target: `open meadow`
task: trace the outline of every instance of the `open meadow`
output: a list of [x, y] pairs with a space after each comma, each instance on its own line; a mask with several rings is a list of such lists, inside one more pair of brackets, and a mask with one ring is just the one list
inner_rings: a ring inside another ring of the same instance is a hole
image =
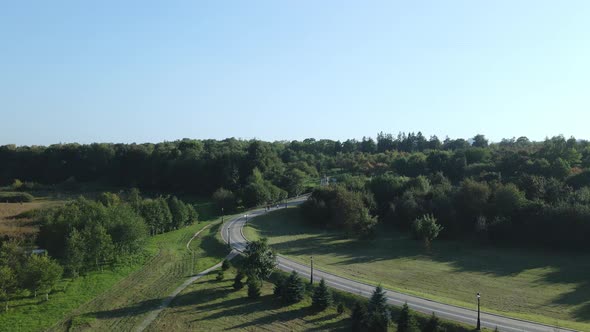
[[38, 231], [38, 227], [28, 213], [31, 211], [58, 205], [64, 203], [61, 201], [39, 199], [32, 202], [14, 203], [0, 203], [0, 236], [11, 238], [21, 239], [28, 238], [35, 235]]
[[485, 247], [466, 242], [444, 241], [434, 241], [431, 253], [426, 252], [421, 242], [412, 240], [408, 234], [388, 232], [377, 232], [378, 236], [371, 240], [357, 240], [344, 238], [340, 232], [319, 230], [308, 226], [302, 218], [298, 208], [289, 208], [255, 218], [244, 230], [246, 238], [253, 241], [261, 236], [269, 238], [269, 242], [279, 253], [304, 263], [309, 263], [309, 257], [314, 256], [314, 267], [371, 284], [381, 284], [387, 288], [446, 303], [469, 308], [475, 308], [475, 293], [482, 292], [482, 310], [514, 317], [583, 330], [590, 330], [590, 256], [570, 253]]

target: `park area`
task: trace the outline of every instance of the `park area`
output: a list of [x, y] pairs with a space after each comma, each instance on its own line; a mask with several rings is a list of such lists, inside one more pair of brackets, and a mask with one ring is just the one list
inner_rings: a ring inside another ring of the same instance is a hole
[[370, 240], [359, 240], [346, 238], [339, 232], [319, 229], [309, 226], [302, 217], [298, 208], [289, 208], [255, 218], [244, 230], [245, 237], [252, 241], [260, 237], [267, 237], [271, 245], [278, 253], [303, 263], [309, 263], [309, 257], [313, 256], [315, 268], [368, 283], [449, 304], [470, 308], [475, 308], [475, 296], [479, 291], [482, 295], [482, 309], [487, 312], [585, 331], [590, 330], [590, 255], [527, 249], [490, 247], [468, 242], [438, 240], [433, 243], [431, 251], [427, 252], [421, 242], [413, 240], [408, 234], [395, 232], [377, 232], [377, 237]]
[[175, 300], [170, 307], [165, 310], [148, 329], [148, 331], [181, 331], [185, 330], [206, 331], [234, 330], [255, 331], [298, 331], [347, 330], [350, 324], [349, 319], [349, 313], [338, 315], [334, 307], [322, 312], [315, 311], [310, 308], [311, 300], [308, 296], [301, 302], [291, 305], [284, 305], [273, 296], [273, 284], [265, 281], [261, 290], [261, 297], [255, 300], [247, 298], [247, 288], [237, 291], [232, 288], [235, 270], [233, 269], [226, 274], [224, 281], [215, 281], [215, 275], [211, 274], [195, 282], [182, 292]]

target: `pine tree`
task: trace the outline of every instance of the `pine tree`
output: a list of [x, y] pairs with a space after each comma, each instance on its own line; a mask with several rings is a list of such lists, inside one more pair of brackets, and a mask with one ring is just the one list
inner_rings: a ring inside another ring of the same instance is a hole
[[440, 332], [442, 329], [440, 325], [440, 321], [438, 317], [436, 316], [434, 312], [433, 312], [431, 316], [427, 322], [423, 330], [423, 332]]
[[222, 281], [224, 278], [224, 271], [223, 269], [219, 269], [217, 273], [216, 280], [218, 281]]
[[368, 306], [367, 315], [367, 320], [370, 330], [375, 331], [386, 331], [388, 326], [391, 319], [391, 315], [389, 309], [387, 305], [387, 300], [386, 295], [382, 287], [378, 286], [373, 293], [369, 301]]
[[241, 290], [244, 286], [242, 280], [245, 276], [243, 272], [240, 270], [239, 269], [234, 279], [233, 288], [236, 290]]
[[355, 304], [351, 313], [352, 331], [356, 332], [365, 331], [366, 329], [366, 324], [367, 314], [365, 306], [361, 303], [357, 301]]
[[398, 328], [398, 332], [419, 332], [416, 321], [409, 308], [406, 302], [401, 311], [397, 321]]
[[273, 290], [273, 294], [276, 298], [280, 298], [284, 295], [283, 294], [285, 279], [280, 276], [279, 276], [275, 282], [274, 288]]
[[332, 295], [330, 291], [326, 285], [325, 280], [322, 278], [318, 286], [314, 291], [312, 298], [312, 306], [320, 310], [324, 310], [328, 308], [332, 303]]
[[337, 314], [339, 315], [343, 314], [345, 309], [343, 303], [338, 303], [337, 308]]
[[224, 271], [228, 270], [231, 266], [229, 261], [228, 259], [224, 259], [222, 263], [221, 269]]
[[258, 279], [252, 278], [248, 278], [247, 282], [248, 288], [248, 297], [252, 299], [255, 299], [260, 297], [261, 293], [261, 287], [260, 282]]
[[291, 274], [285, 281], [283, 288], [283, 298], [285, 302], [290, 303], [296, 303], [301, 301], [304, 297], [305, 291], [305, 287], [298, 273], [294, 270]]

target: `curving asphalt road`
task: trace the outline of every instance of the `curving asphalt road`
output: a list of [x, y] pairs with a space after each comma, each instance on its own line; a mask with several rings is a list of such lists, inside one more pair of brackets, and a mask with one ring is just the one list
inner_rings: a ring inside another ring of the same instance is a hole
[[[437, 302], [405, 294], [390, 290], [386, 290], [388, 302], [393, 305], [400, 306], [406, 303], [414, 310], [427, 314], [435, 313], [438, 317], [449, 320], [469, 324], [476, 326], [477, 311]], [[501, 316], [482, 312], [481, 317], [481, 326], [492, 330], [497, 327], [499, 331], [514, 332], [542, 332], [575, 331]], [[246, 215], [227, 221], [221, 229], [223, 239], [227, 242], [229, 238], [232, 249], [241, 252], [246, 248], [248, 242], [242, 231], [243, 227], [250, 219], [265, 213], [265, 209], [250, 210]], [[376, 287], [339, 276], [314, 268], [314, 280], [324, 278], [328, 286], [337, 289], [369, 298]], [[281, 255], [277, 255], [278, 267], [282, 270], [288, 272], [295, 270], [301, 275], [310, 278], [310, 266], [293, 261]], [[303, 197], [289, 202], [291, 206], [300, 204], [307, 198]]]

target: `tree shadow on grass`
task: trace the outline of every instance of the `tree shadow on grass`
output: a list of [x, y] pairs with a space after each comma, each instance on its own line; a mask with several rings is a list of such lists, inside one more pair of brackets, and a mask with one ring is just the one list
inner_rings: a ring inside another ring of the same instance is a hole
[[412, 240], [407, 234], [389, 230], [380, 231], [375, 239], [369, 240], [346, 239], [341, 232], [323, 230], [311, 227], [303, 221], [297, 211], [282, 211], [282, 214], [276, 213], [251, 221], [262, 236], [290, 238], [300, 234], [305, 234], [305, 238], [297, 238], [272, 245], [278, 252], [286, 255], [304, 257], [312, 255], [325, 255], [337, 258], [333, 266], [344, 266], [399, 259], [430, 260], [446, 264], [452, 269], [448, 273], [461, 272], [471, 272], [491, 275], [495, 277], [511, 277], [533, 269], [547, 269], [547, 272], [539, 270], [540, 279], [534, 282], [551, 285], [577, 284], [576, 290], [549, 301], [542, 305], [561, 305], [576, 306], [573, 315], [578, 320], [590, 321], [590, 255], [568, 252], [556, 252], [542, 249], [494, 247], [469, 241], [438, 240], [433, 243], [432, 251], [428, 254], [419, 241]]
[[[309, 308], [298, 308], [300, 309], [291, 310], [284, 312], [278, 312], [266, 315], [248, 322], [237, 325], [227, 329], [246, 329], [250, 327], [258, 326], [263, 325], [268, 325], [273, 323], [290, 321], [296, 319], [303, 319], [309, 315]], [[259, 309], [255, 307], [251, 310], [258, 311], [265, 311], [272, 310], [275, 306], [271, 303], [267, 303], [268, 301], [263, 302], [258, 305]]]
[[[322, 317], [307, 319], [309, 317], [313, 317], [321, 313], [309, 307], [305, 307], [289, 310], [288, 306], [275, 299], [273, 295], [266, 295], [256, 299], [250, 299], [245, 296], [212, 303], [210, 302], [225, 296], [232, 290], [217, 288], [219, 289], [205, 289], [188, 293], [185, 296], [187, 300], [179, 299], [175, 305], [191, 305], [190, 309], [186, 309], [198, 313], [212, 313], [200, 318], [194, 320], [191, 322], [205, 321], [219, 319], [225, 319], [233, 317], [248, 317], [263, 312], [264, 316], [227, 328], [228, 330], [239, 329], [246, 329], [258, 326], [267, 325], [275, 323], [287, 322], [299, 319], [312, 324], [318, 324], [323, 321], [330, 321], [335, 319], [337, 315], [333, 314]], [[337, 330], [344, 330], [345, 325], [340, 321], [336, 321], [315, 329], [308, 329], [314, 331], [339, 329]]]
[[351, 323], [350, 318], [345, 318], [340, 320], [329, 323], [326, 323], [320, 326], [308, 329], [305, 331], [350, 331], [351, 327]]
[[587, 322], [590, 321], [590, 278], [580, 275], [579, 271], [568, 271], [565, 269], [548, 274], [545, 278], [548, 282], [565, 282], [576, 283], [578, 284], [573, 291], [559, 296], [553, 302], [554, 304], [571, 305], [576, 306], [576, 308], [572, 310], [572, 316], [579, 320]]
[[84, 315], [86, 317], [95, 317], [99, 319], [108, 319], [126, 317], [130, 316], [134, 316], [144, 314], [157, 309], [163, 303], [163, 299], [159, 298], [155, 298], [140, 302], [131, 306], [109, 310], [92, 312]]
[[209, 235], [202, 238], [200, 243], [200, 247], [203, 251], [202, 257], [216, 257], [220, 258], [225, 257], [229, 251], [226, 245], [225, 245], [218, 240], [215, 235], [219, 232], [219, 228], [221, 227], [221, 224], [213, 225], [210, 229]]

